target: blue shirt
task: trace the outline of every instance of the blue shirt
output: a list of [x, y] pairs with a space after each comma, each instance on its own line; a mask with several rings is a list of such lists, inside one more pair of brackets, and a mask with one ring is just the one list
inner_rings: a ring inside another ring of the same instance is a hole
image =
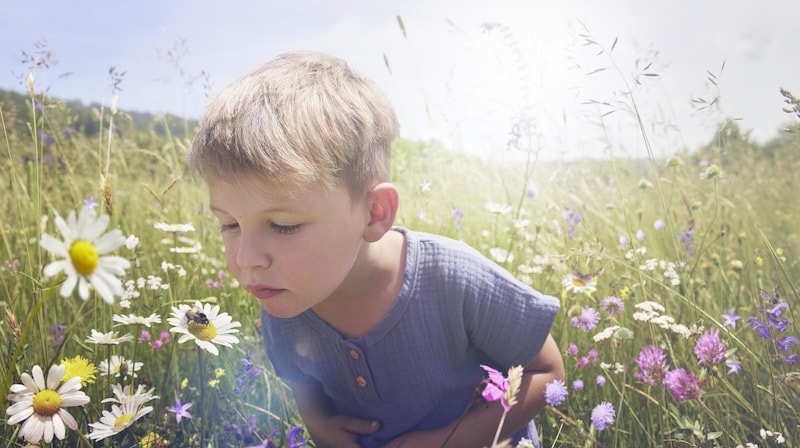
[[[537, 356], [547, 337], [560, 304], [557, 299], [537, 292], [466, 244], [445, 237], [395, 228], [406, 236], [406, 264], [403, 283], [395, 304], [384, 319], [360, 339], [346, 339], [310, 310], [294, 318], [276, 318], [262, 311], [263, 334], [266, 352], [279, 376], [289, 380], [319, 382], [339, 414], [382, 422], [380, 430], [358, 441], [363, 448], [378, 448], [405, 432], [434, 429], [449, 424], [460, 416], [474, 396], [477, 387], [486, 376], [481, 364], [489, 365], [504, 373], [511, 367], [528, 364]], [[536, 429], [532, 422], [514, 438], [528, 437], [538, 445]]]

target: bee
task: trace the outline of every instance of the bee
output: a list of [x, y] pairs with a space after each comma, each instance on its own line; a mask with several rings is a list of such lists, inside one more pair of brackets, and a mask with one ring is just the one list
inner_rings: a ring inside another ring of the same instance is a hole
[[185, 313], [186, 318], [188, 323], [193, 323], [204, 325], [208, 325], [209, 323], [208, 317], [206, 315], [201, 309], [197, 307], [193, 307]]

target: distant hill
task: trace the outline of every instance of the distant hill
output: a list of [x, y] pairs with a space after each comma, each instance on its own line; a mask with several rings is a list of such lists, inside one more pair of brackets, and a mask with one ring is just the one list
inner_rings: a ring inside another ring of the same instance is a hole
[[[44, 96], [37, 94], [34, 107], [38, 110], [42, 108], [60, 122], [59, 125], [71, 128], [89, 137], [97, 136], [101, 129], [100, 117], [102, 111], [106, 119], [109, 114], [109, 105], [104, 106], [98, 103], [85, 104], [77, 100], [65, 100]], [[156, 115], [149, 113], [133, 111], [119, 110], [113, 126], [120, 132], [141, 131], [153, 132], [160, 137], [170, 135], [190, 138], [198, 127], [198, 121], [187, 119], [171, 114], [162, 114]], [[24, 132], [31, 117], [31, 97], [16, 92], [0, 89], [0, 109], [5, 119], [5, 125], [14, 130]]]

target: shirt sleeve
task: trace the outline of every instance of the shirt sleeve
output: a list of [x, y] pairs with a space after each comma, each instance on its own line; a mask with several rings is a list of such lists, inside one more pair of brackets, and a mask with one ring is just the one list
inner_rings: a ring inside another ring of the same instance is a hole
[[466, 330], [472, 343], [499, 366], [508, 368], [518, 365], [527, 365], [537, 356], [547, 338], [560, 306], [559, 300], [554, 297], [543, 294], [515, 278], [508, 272], [489, 260], [474, 260], [469, 267], [475, 271], [461, 278], [467, 285], [464, 289], [463, 315]]

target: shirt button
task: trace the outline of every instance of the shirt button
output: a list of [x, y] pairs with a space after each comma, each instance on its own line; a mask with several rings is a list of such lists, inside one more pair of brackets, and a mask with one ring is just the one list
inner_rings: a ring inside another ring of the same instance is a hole
[[351, 349], [349, 352], [350, 357], [355, 360], [359, 360], [360, 359], [360, 355], [358, 351], [354, 349]]
[[357, 384], [362, 388], [366, 388], [367, 387], [367, 383], [366, 379], [362, 376], [358, 376], [356, 379]]

